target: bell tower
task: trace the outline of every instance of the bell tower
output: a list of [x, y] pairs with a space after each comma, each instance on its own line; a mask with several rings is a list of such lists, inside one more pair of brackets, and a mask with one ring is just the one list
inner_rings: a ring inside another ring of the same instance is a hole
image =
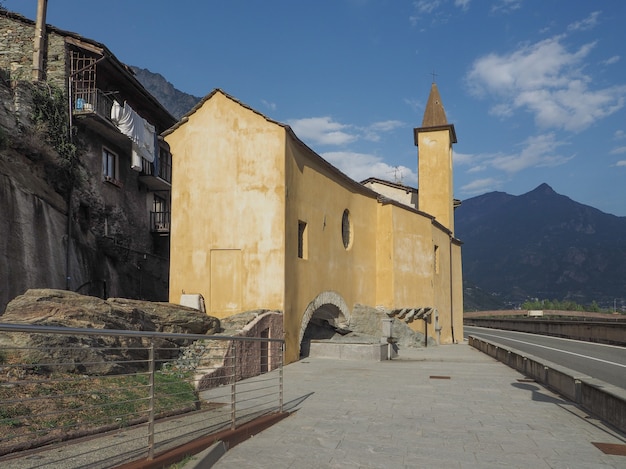
[[423, 119], [422, 126], [414, 129], [414, 141], [418, 149], [418, 210], [434, 216], [437, 221], [454, 233], [453, 163], [452, 145], [457, 142], [454, 125], [448, 123], [437, 86], [433, 81]]

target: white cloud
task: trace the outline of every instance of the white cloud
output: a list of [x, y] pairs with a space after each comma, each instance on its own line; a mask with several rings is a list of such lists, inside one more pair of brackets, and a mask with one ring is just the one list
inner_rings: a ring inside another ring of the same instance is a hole
[[563, 36], [556, 36], [533, 44], [526, 44], [511, 53], [502, 55], [491, 53], [476, 60], [467, 76], [467, 82], [472, 93], [479, 97], [490, 96], [496, 100], [489, 112], [504, 118], [512, 116], [516, 110], [525, 110], [531, 112], [537, 125], [543, 128], [560, 128], [574, 132], [581, 131], [600, 119], [612, 114], [624, 106], [626, 97], [626, 86], [616, 86], [595, 90], [590, 89], [591, 78], [583, 73], [584, 61], [596, 45], [595, 41], [585, 44], [573, 51], [568, 51], [562, 43]]
[[418, 13], [423, 14], [430, 14], [441, 6], [442, 2], [441, 0], [420, 0], [415, 2], [414, 1], [414, 6]]
[[491, 166], [497, 169], [502, 170], [508, 173], [516, 173], [525, 169], [533, 167], [552, 167], [561, 165], [572, 159], [573, 156], [566, 157], [555, 153], [556, 149], [565, 143], [557, 141], [554, 134], [548, 134], [530, 137], [523, 143], [524, 148], [517, 154], [497, 156], [491, 160]]
[[357, 140], [358, 136], [353, 133], [351, 126], [335, 122], [329, 117], [314, 117], [312, 118], [307, 118], [291, 120], [287, 122], [291, 127], [297, 136], [302, 140], [313, 144], [328, 145], [345, 145], [353, 142]]
[[371, 177], [392, 181], [396, 180], [406, 185], [413, 186], [417, 186], [417, 174], [409, 168], [402, 166], [392, 166], [384, 162], [382, 158], [376, 155], [353, 152], [325, 152], [321, 156], [351, 178], [357, 181], [361, 181]]
[[522, 5], [522, 0], [498, 0], [493, 4], [491, 9], [492, 13], [498, 13], [500, 12], [505, 13], [509, 13], [516, 10], [520, 9]]
[[484, 178], [475, 180], [461, 187], [460, 190], [463, 194], [471, 195], [483, 193], [493, 191], [501, 187], [502, 182], [497, 179], [493, 178]]
[[287, 121], [297, 136], [303, 140], [313, 145], [330, 145], [343, 146], [361, 140], [376, 142], [381, 140], [381, 135], [404, 126], [403, 122], [395, 120], [391, 120], [376, 122], [364, 127], [359, 127], [352, 125], [344, 124], [334, 121], [329, 117], [316, 117], [312, 118], [307, 118], [291, 120]]
[[598, 23], [598, 19], [602, 11], [596, 11], [591, 13], [588, 17], [580, 21], [572, 23], [568, 26], [568, 31], [578, 31], [582, 30], [583, 31], [593, 29]]
[[395, 120], [389, 120], [385, 121], [381, 121], [370, 125], [368, 129], [372, 131], [385, 132], [390, 131], [403, 126], [403, 122]]
[[275, 103], [269, 102], [263, 99], [261, 101], [264, 106], [269, 109], [273, 111], [277, 109], [277, 107]]
[[611, 65], [616, 63], [620, 61], [621, 57], [619, 55], [615, 55], [603, 61], [602, 64], [607, 65]]
[[614, 139], [616, 140], [620, 140], [626, 138], [626, 132], [625, 132], [622, 130], [616, 130], [614, 134]]
[[453, 154], [453, 158], [454, 164], [463, 165], [467, 165], [471, 163], [473, 161], [474, 155], [461, 153], [455, 151]]
[[362, 130], [363, 138], [366, 140], [375, 142], [380, 141], [381, 137], [381, 133], [384, 133], [392, 131], [400, 127], [403, 127], [404, 125], [401, 121], [393, 120], [388, 120], [374, 123], [363, 129]]
[[506, 173], [508, 176], [530, 168], [552, 167], [564, 164], [571, 160], [574, 156], [566, 156], [556, 152], [559, 147], [567, 144], [557, 140], [554, 133], [547, 134], [530, 137], [520, 144], [521, 151], [507, 154], [502, 153], [469, 155], [454, 155], [454, 162], [460, 166], [468, 166], [464, 173], [471, 174], [491, 170], [495, 170]]
[[615, 166], [622, 167], [622, 166], [626, 167], [626, 160], [620, 160], [622, 161], [618, 161], [615, 165]]
[[[416, 26], [421, 20], [428, 20], [431, 26], [435, 26], [447, 23], [452, 15], [449, 8], [443, 8], [448, 5], [449, 0], [418, 0], [413, 2], [413, 6], [415, 14], [409, 16], [409, 20], [412, 26]], [[454, 0], [454, 6], [459, 7], [464, 10], [466, 10], [469, 4], [469, 0]]]
[[626, 153], [626, 146], [621, 146], [623, 147], [618, 147], [610, 151], [610, 154], [621, 154]]

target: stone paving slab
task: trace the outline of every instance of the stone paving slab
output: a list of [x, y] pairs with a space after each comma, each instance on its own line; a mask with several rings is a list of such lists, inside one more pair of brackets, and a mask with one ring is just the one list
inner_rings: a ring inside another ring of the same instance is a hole
[[626, 436], [610, 429], [571, 403], [534, 382], [526, 382], [523, 375], [464, 344], [400, 350], [400, 357], [390, 361], [342, 361], [319, 358], [308, 358], [284, 367], [286, 411], [293, 405], [294, 414], [270, 428], [229, 450], [213, 467], [217, 469], [240, 468], [435, 468], [448, 469], [485, 468], [626, 469], [626, 456], [607, 455], [594, 446], [593, 442], [626, 444]]

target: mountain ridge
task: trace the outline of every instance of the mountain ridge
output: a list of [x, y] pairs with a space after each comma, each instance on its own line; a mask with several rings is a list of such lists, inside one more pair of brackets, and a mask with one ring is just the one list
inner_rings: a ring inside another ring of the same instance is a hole
[[194, 107], [202, 98], [181, 91], [177, 89], [164, 77], [161, 74], [152, 72], [149, 70], [134, 66], [130, 66], [139, 82], [178, 120]]
[[626, 218], [605, 213], [593, 207], [578, 203], [566, 196], [557, 193], [545, 182], [526, 194], [515, 196], [500, 192], [492, 192], [463, 201], [456, 213], [456, 234], [463, 242], [463, 274], [467, 283], [501, 299], [504, 305], [514, 306], [530, 298], [570, 300], [584, 305], [596, 301], [600, 304], [612, 305], [615, 298], [619, 298], [626, 288]]

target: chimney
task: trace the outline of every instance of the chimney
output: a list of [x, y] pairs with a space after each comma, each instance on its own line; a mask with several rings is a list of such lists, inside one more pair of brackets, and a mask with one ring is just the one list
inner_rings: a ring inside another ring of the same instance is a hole
[[32, 81], [42, 81], [44, 78], [44, 50], [46, 31], [46, 22], [47, 0], [38, 0], [37, 15], [35, 31], [33, 56], [32, 77]]

